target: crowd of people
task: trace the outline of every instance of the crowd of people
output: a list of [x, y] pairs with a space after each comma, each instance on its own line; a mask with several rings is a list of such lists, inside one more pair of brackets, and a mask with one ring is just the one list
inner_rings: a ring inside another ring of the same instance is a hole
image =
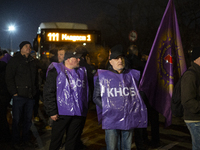
[[[4, 137], [0, 136], [0, 142], [12, 141], [12, 147], [19, 150], [34, 146], [30, 141], [30, 131], [33, 117], [37, 122], [40, 119], [38, 115], [39, 101], [41, 97], [46, 113], [49, 117], [48, 129], [51, 129], [51, 140], [49, 150], [57, 150], [65, 145], [65, 150], [78, 150], [87, 149], [81, 140], [81, 136], [85, 123], [88, 110], [90, 106], [89, 103], [96, 105], [96, 109], [98, 116], [98, 121], [102, 124], [102, 128], [105, 132], [106, 150], [123, 150], [121, 149], [131, 150], [132, 139], [134, 134], [135, 138], [135, 142], [137, 150], [146, 150], [149, 146], [156, 148], [160, 146], [159, 127], [159, 113], [149, 105], [148, 100], [144, 93], [138, 90], [138, 86], [148, 57], [146, 53], [140, 54], [136, 45], [130, 45], [126, 51], [122, 45], [115, 45], [107, 52], [99, 52], [94, 59], [84, 46], [69, 45], [62, 47], [58, 47], [50, 51], [49, 58], [45, 56], [41, 56], [41, 60], [36, 59], [36, 52], [32, 50], [31, 43], [27, 41], [24, 41], [19, 44], [20, 51], [12, 57], [5, 51], [0, 51], [0, 104], [0, 112], [1, 118], [0, 127], [1, 133]], [[6, 116], [7, 114], [7, 108], [10, 104], [12, 98], [12, 131], [10, 131]], [[198, 115], [194, 116], [191, 121], [189, 113], [185, 110], [186, 115], [187, 125], [198, 122]], [[189, 108], [187, 96], [184, 96], [184, 101], [185, 109], [192, 109], [193, 105]], [[149, 122], [151, 125], [151, 140], [148, 139], [147, 128]], [[198, 56], [193, 63], [195, 64], [199, 63], [200, 52]], [[199, 145], [195, 143], [197, 136], [193, 137], [193, 146]], [[192, 136], [194, 134], [194, 127], [189, 127]], [[64, 143], [62, 143], [64, 135], [66, 133], [66, 138]], [[199, 113], [197, 107], [195, 113]], [[195, 66], [199, 69], [199, 64]], [[187, 82], [186, 78], [183, 82]], [[43, 89], [40, 85], [44, 85]]]

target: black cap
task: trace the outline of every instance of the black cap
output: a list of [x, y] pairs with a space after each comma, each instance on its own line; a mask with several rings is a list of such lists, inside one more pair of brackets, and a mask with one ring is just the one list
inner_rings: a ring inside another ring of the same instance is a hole
[[89, 55], [89, 53], [85, 47], [83, 46], [77, 46], [75, 49], [76, 52], [77, 50], [77, 53], [81, 53], [84, 58], [88, 53]]
[[79, 58], [83, 55], [75, 50], [69, 50], [65, 52], [65, 58], [64, 56], [65, 60], [66, 60], [72, 57], [77, 58]]
[[115, 59], [119, 56], [124, 56], [123, 52], [123, 48], [122, 45], [117, 45], [111, 48], [111, 50], [110, 61], [111, 59]]
[[32, 44], [28, 41], [25, 41], [21, 42], [19, 46], [20, 50], [21, 50], [24, 45], [29, 44], [31, 45]]
[[58, 50], [54, 48], [55, 49], [51, 49], [49, 52], [54, 55], [57, 55], [58, 51]]
[[200, 47], [194, 47], [192, 51], [192, 58], [191, 56], [192, 61], [196, 60], [199, 56], [200, 58]]

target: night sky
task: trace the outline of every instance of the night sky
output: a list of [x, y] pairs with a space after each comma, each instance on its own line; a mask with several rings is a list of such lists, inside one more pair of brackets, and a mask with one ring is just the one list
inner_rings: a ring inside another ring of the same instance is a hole
[[[104, 11], [105, 7], [104, 8], [101, 2], [94, 0], [0, 0], [0, 23], [1, 27], [0, 32], [0, 46], [3, 50], [3, 48], [10, 48], [10, 33], [12, 38], [12, 49], [17, 50], [20, 43], [25, 40], [29, 41], [32, 43], [34, 38], [36, 37], [37, 29], [41, 22], [68, 22], [87, 23], [91, 22], [96, 19], [101, 12]], [[16, 29], [15, 31], [11, 33], [7, 30], [9, 25], [14, 25]], [[118, 0], [106, 0], [106, 2], [112, 3], [116, 3]]]

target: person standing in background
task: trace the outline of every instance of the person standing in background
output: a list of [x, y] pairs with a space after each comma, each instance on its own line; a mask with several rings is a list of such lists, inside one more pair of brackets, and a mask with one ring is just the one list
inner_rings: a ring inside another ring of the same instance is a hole
[[7, 89], [6, 83], [5, 80], [6, 69], [7, 63], [11, 57], [7, 52], [4, 56], [3, 50], [2, 52], [0, 49], [0, 143], [3, 142], [10, 142], [11, 138], [11, 135], [8, 122], [7, 119], [7, 108], [9, 105], [10, 100], [11, 102], [11, 97]]
[[33, 146], [30, 142], [30, 136], [29, 131], [32, 124], [32, 121], [33, 107], [36, 101], [32, 98], [35, 96], [36, 92], [36, 78], [37, 72], [35, 59], [31, 56], [30, 57], [31, 47], [31, 43], [27, 41], [24, 41], [19, 44], [20, 52], [16, 54], [13, 58], [11, 58], [7, 65], [6, 70], [6, 82], [9, 93], [12, 95], [13, 99], [12, 114], [13, 114], [12, 129], [12, 137], [13, 147], [16, 149], [21, 149], [20, 127], [20, 120], [23, 120], [22, 139], [22, 146], [25, 147]]
[[59, 48], [58, 51], [58, 62], [60, 63], [64, 61], [65, 51], [64, 49], [66, 48]]
[[181, 102], [183, 106], [184, 111], [184, 115], [183, 117], [186, 124], [190, 132], [192, 140], [192, 150], [199, 150], [200, 148], [200, 47], [196, 47], [194, 49], [193, 47], [192, 58], [191, 67], [187, 70], [193, 70], [191, 71], [186, 71], [182, 77], [181, 80]]

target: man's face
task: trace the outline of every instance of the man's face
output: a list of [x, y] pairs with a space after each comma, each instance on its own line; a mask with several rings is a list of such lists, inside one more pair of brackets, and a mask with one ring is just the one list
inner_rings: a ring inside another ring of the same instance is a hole
[[141, 58], [141, 61], [147, 61], [148, 59], [148, 55], [144, 54], [143, 54]]
[[72, 57], [68, 59], [68, 64], [70, 65], [71, 69], [78, 68], [79, 66], [80, 58], [76, 58]]
[[97, 57], [98, 62], [100, 62], [100, 63], [104, 61], [104, 59], [102, 55], [100, 54], [98, 54]]
[[91, 64], [91, 60], [88, 54], [85, 56], [85, 57], [87, 64]]
[[110, 62], [111, 66], [112, 64], [113, 69], [119, 72], [123, 70], [125, 66], [125, 61], [123, 56], [120, 56], [115, 59], [111, 59]]
[[25, 44], [22, 48], [21, 50], [21, 54], [24, 55], [28, 56], [30, 54], [31, 50], [31, 45], [29, 44]]
[[64, 61], [65, 51], [63, 50], [59, 50], [58, 53], [58, 62], [60, 63]]

